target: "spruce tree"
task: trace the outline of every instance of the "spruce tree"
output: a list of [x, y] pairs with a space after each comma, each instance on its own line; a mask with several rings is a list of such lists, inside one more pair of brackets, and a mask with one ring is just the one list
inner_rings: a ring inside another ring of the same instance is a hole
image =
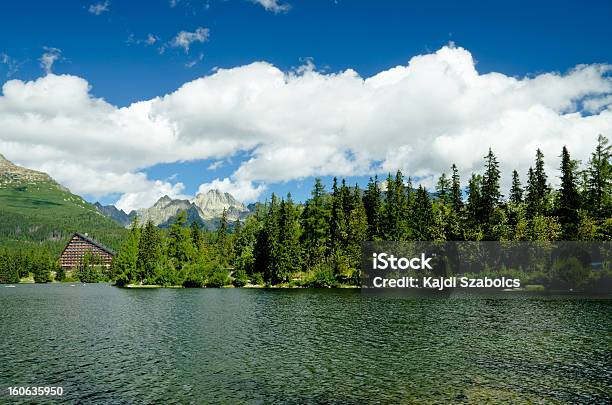
[[370, 178], [363, 199], [363, 203], [367, 219], [367, 239], [372, 241], [374, 240], [378, 240], [382, 237], [381, 230], [382, 197], [381, 191], [378, 182], [377, 175], [374, 179]]
[[343, 198], [345, 183], [340, 189], [337, 184], [337, 180], [334, 176], [332, 188], [331, 203], [330, 237], [331, 236], [329, 247], [333, 255], [341, 252], [345, 245], [346, 237], [346, 216], [344, 204], [344, 196]]
[[138, 225], [138, 218], [134, 216], [128, 236], [122, 245], [116, 257], [112, 263], [112, 272], [116, 281], [117, 285], [121, 286], [126, 285], [137, 279], [137, 268], [139, 253], [139, 243], [141, 230]]
[[428, 241], [432, 239], [432, 228], [434, 224], [433, 209], [431, 200], [428, 193], [422, 185], [417, 189], [414, 201], [412, 230], [414, 239], [421, 241]]
[[264, 221], [262, 229], [258, 232], [256, 240], [255, 257], [255, 268], [263, 272], [264, 281], [271, 283], [276, 280], [276, 271], [278, 267], [279, 259], [279, 206], [276, 195], [273, 192]]
[[305, 207], [302, 213], [302, 227], [303, 231], [302, 238], [302, 244], [305, 250], [306, 256], [306, 260], [305, 264], [307, 269], [314, 267], [318, 263], [320, 263], [327, 254], [326, 252], [329, 239], [330, 229], [330, 214], [327, 206], [325, 202], [325, 189], [320, 179], [316, 178], [311, 194], [311, 198], [306, 202]]
[[579, 221], [578, 211], [580, 207], [580, 201], [576, 183], [576, 177], [575, 172], [576, 162], [571, 160], [570, 155], [565, 145], [562, 150], [561, 161], [561, 183], [558, 195], [556, 214], [559, 218], [562, 229], [562, 237], [566, 240], [571, 240], [577, 237]]
[[192, 221], [190, 228], [190, 236], [191, 242], [196, 253], [197, 252], [201, 252], [204, 247], [204, 237], [198, 221]]
[[488, 153], [485, 157], [485, 172], [482, 179], [481, 194], [481, 200], [483, 216], [480, 219], [484, 222], [488, 222], [490, 217], [492, 214], [494, 209], [498, 206], [501, 199], [500, 188], [500, 173], [498, 161], [490, 147]]
[[610, 160], [612, 156], [612, 147], [609, 143], [609, 139], [599, 134], [596, 149], [592, 154], [588, 164], [587, 195], [588, 210], [598, 219], [603, 220], [612, 216], [612, 168]]
[[384, 239], [389, 240], [395, 240], [396, 236], [397, 212], [397, 204], [396, 200], [397, 194], [395, 190], [395, 182], [389, 172], [386, 180], [385, 201], [384, 209], [383, 234]]
[[473, 173], [468, 183], [468, 190], [467, 207], [468, 214], [471, 220], [476, 223], [479, 223], [480, 221], [482, 205], [481, 184], [482, 176]]
[[158, 229], [150, 219], [145, 225], [141, 232], [138, 248], [137, 269], [136, 279], [141, 283], [151, 282], [156, 267], [162, 256], [161, 247], [161, 240]]
[[438, 179], [436, 186], [436, 196], [439, 201], [443, 204], [447, 204], [451, 201], [452, 193], [452, 181], [447, 177], [445, 173], [442, 173]]
[[348, 228], [347, 254], [349, 262], [349, 267], [353, 272], [352, 282], [356, 283], [358, 282], [361, 259], [361, 251], [362, 243], [367, 239], [368, 231], [368, 222], [365, 208], [359, 187], [355, 184], [352, 209], [349, 215]]
[[454, 163], [451, 169], [452, 169], [451, 186], [451, 204], [453, 208], [456, 212], [460, 210], [463, 206], [462, 190], [461, 189], [460, 178], [457, 167]]
[[407, 220], [409, 209], [408, 200], [409, 196], [405, 186], [402, 173], [398, 169], [395, 179], [395, 187], [394, 187], [396, 195], [395, 201], [396, 205], [395, 233], [395, 240], [408, 240], [408, 225]]
[[176, 220], [170, 226], [167, 242], [167, 247], [168, 257], [174, 260], [176, 268], [179, 269], [189, 260], [193, 253], [192, 242], [188, 231], [185, 227], [187, 219], [187, 213], [182, 209], [177, 216]]
[[544, 166], [544, 155], [538, 148], [536, 152], [535, 170], [530, 167], [528, 175], [527, 194], [525, 201], [527, 204], [527, 211], [531, 219], [537, 215], [545, 215], [549, 210], [548, 202], [550, 195], [550, 188], [547, 182], [547, 177]]
[[289, 281], [290, 276], [293, 272], [301, 270], [300, 228], [297, 209], [291, 198], [291, 194], [287, 194], [287, 199], [281, 202], [280, 206], [279, 221], [278, 244], [278, 260], [276, 268], [272, 271], [272, 284]]
[[518, 172], [515, 170], [513, 170], [512, 177], [512, 181], [510, 193], [510, 202], [517, 205], [523, 202], [523, 191]]

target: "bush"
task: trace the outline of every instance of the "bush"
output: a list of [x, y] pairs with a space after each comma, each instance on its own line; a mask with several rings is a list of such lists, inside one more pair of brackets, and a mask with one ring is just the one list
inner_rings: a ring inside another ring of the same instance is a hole
[[566, 289], [579, 287], [580, 285], [585, 283], [588, 279], [590, 274], [590, 269], [585, 266], [575, 257], [570, 257], [570, 258], [559, 260], [553, 263], [551, 271], [550, 283], [552, 287]]
[[252, 278], [252, 283], [255, 285], [264, 285], [264, 280], [263, 275], [259, 272], [255, 272], [257, 273], [253, 273]]
[[242, 270], [237, 270], [234, 275], [233, 285], [236, 287], [241, 287], [245, 286], [248, 282], [248, 279], [246, 271], [241, 269]]
[[213, 271], [212, 275], [208, 278], [206, 282], [206, 286], [209, 287], [218, 288], [230, 284], [229, 273], [228, 271], [221, 268], [218, 268]]
[[316, 266], [314, 270], [314, 274], [306, 281], [305, 285], [309, 287], [318, 287], [316, 288], [326, 287], [328, 288], [337, 285], [336, 281], [333, 268], [329, 264], [325, 263], [321, 263]]
[[204, 276], [205, 268], [200, 264], [189, 263], [183, 266], [184, 279], [182, 283], [183, 287], [188, 288], [199, 288], [204, 286]]
[[64, 269], [60, 266], [58, 266], [55, 273], [55, 281], [60, 282], [64, 281], [66, 277], [66, 274]]

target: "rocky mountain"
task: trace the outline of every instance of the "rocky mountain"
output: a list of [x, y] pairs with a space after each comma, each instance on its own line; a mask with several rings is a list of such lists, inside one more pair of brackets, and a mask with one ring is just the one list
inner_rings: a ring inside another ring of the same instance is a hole
[[54, 253], [59, 253], [66, 242], [74, 232], [88, 233], [95, 239], [112, 248], [118, 248], [125, 234], [124, 228], [101, 214], [96, 207], [59, 184], [47, 174], [16, 165], [0, 154], [0, 247], [16, 247], [23, 248], [44, 246]]
[[136, 211], [133, 211], [128, 214], [124, 211], [117, 208], [113, 205], [101, 205], [98, 201], [94, 205], [100, 213], [109, 218], [117, 222], [123, 226], [128, 227], [131, 223], [133, 219], [136, 215]]
[[9, 161], [0, 153], [0, 186], [9, 186], [13, 184], [26, 184], [30, 183], [33, 184], [39, 182], [44, 182], [55, 183], [48, 174], [18, 166]]
[[171, 224], [180, 211], [186, 211], [189, 219], [194, 220], [199, 220], [200, 216], [197, 208], [189, 200], [173, 199], [166, 195], [158, 200], [152, 207], [144, 209], [138, 209], [136, 212], [140, 224], [143, 224], [151, 220], [155, 225], [163, 227]]
[[243, 219], [251, 212], [245, 205], [234, 198], [231, 194], [217, 190], [209, 190], [208, 192], [197, 194], [193, 201], [178, 199], [173, 199], [166, 195], [160, 198], [151, 208], [139, 209], [134, 213], [127, 214], [113, 207], [106, 206], [104, 210], [104, 214], [123, 224], [126, 221], [129, 225], [126, 215], [130, 222], [134, 214], [138, 216], [139, 223], [143, 224], [150, 220], [156, 225], [160, 227], [166, 227], [173, 223], [180, 211], [186, 211], [188, 223], [196, 221], [201, 225], [209, 229], [213, 229], [217, 227], [224, 210], [226, 210], [228, 222], [231, 223], [239, 219]]
[[233, 221], [244, 218], [249, 212], [248, 208], [243, 203], [238, 201], [229, 193], [214, 189], [207, 192], [197, 194], [193, 202], [200, 210], [203, 219], [208, 219], [221, 218], [223, 211], [226, 210], [228, 220]]

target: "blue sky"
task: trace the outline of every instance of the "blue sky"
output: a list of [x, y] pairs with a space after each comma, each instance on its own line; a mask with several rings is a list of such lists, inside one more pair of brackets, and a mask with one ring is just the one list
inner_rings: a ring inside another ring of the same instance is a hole
[[[479, 1], [364, 1], [322, 0], [318, 1], [178, 0], [174, 4], [169, 1], [76, 1], [44, 2], [27, 0], [2, 4], [0, 35], [0, 83], [14, 79], [26, 82], [45, 76], [40, 60], [42, 53], [56, 52], [51, 71], [57, 75], [67, 74], [87, 80], [91, 97], [99, 97], [117, 108], [174, 92], [183, 84], [214, 73], [217, 68], [230, 69], [263, 60], [284, 72], [296, 71], [311, 60], [320, 74], [332, 74], [352, 69], [363, 79], [406, 63], [414, 56], [432, 54], [451, 42], [470, 52], [479, 74], [498, 72], [509, 78], [525, 79], [548, 73], [566, 74], [578, 64], [592, 65], [612, 62], [612, 23], [612, 1], [517, 1], [501, 2]], [[229, 177], [251, 156], [252, 148], [244, 147], [227, 153], [186, 162], [166, 162], [171, 159], [128, 169], [129, 173], [144, 173], [148, 179], [184, 183], [181, 194], [194, 195], [200, 184]], [[300, 200], [310, 191], [312, 176], [297, 176], [279, 181], [253, 178], [267, 186], [255, 199], [263, 199], [273, 191], [283, 194], [290, 190]], [[198, 28], [206, 30], [205, 39], [191, 42], [188, 49], [171, 44], [181, 31], [195, 34]], [[99, 195], [72, 185], [89, 199], [115, 202], [126, 190], [118, 190]], [[15, 149], [13, 158], [45, 168], [52, 166], [44, 162], [31, 162]], [[373, 172], [362, 172], [348, 178], [363, 183]], [[319, 173], [328, 181], [332, 177], [329, 169]], [[215, 169], [209, 167], [216, 160], [224, 163]], [[573, 97], [572, 102], [585, 95], [587, 90]], [[62, 178], [61, 170], [56, 169], [57, 177]], [[602, 73], [605, 84], [609, 73]], [[607, 90], [596, 95], [608, 96]], [[414, 167], [415, 176], [421, 167]], [[559, 115], [568, 112], [557, 109]]]

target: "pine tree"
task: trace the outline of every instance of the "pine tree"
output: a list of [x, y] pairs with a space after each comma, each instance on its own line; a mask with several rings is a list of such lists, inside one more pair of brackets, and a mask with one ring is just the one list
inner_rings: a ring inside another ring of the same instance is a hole
[[348, 224], [348, 238], [346, 250], [349, 262], [349, 267], [353, 272], [353, 277], [351, 278], [354, 283], [358, 283], [360, 264], [362, 259], [361, 256], [362, 252], [361, 251], [362, 243], [367, 239], [368, 231], [368, 222], [365, 208], [359, 187], [355, 185], [353, 197], [353, 202], [352, 209], [349, 215]]
[[169, 234], [168, 233], [167, 245], [168, 257], [175, 261], [175, 268], [180, 269], [193, 256], [193, 247], [189, 233], [185, 226], [187, 219], [186, 211], [181, 210], [177, 216], [175, 222], [171, 224]]
[[384, 212], [383, 231], [384, 240], [396, 240], [397, 209], [397, 205], [396, 198], [397, 194], [395, 190], [395, 183], [390, 173], [389, 173], [387, 177], [386, 183]]
[[343, 184], [342, 188], [339, 188], [337, 184], [337, 180], [334, 176], [332, 188], [331, 203], [330, 237], [331, 236], [329, 248], [332, 254], [340, 253], [345, 246], [346, 236], [346, 216], [344, 204], [344, 188], [347, 187]]
[[190, 237], [193, 247], [196, 252], [201, 252], [204, 247], [204, 237], [202, 231], [198, 222], [193, 220], [190, 227]]
[[127, 237], [120, 249], [117, 256], [112, 263], [112, 272], [116, 281], [117, 285], [121, 286], [126, 285], [137, 279], [137, 269], [139, 253], [139, 243], [141, 230], [138, 225], [138, 221], [137, 217], [134, 217]]
[[562, 229], [562, 236], [564, 240], [571, 240], [576, 238], [577, 236], [579, 222], [578, 211], [580, 207], [580, 201], [576, 183], [575, 172], [576, 162], [571, 160], [570, 155], [565, 145], [562, 150], [561, 161], [561, 183], [558, 195], [556, 214], [559, 218]]
[[321, 180], [317, 178], [311, 193], [311, 197], [306, 203], [302, 215], [302, 225], [303, 231], [302, 238], [302, 242], [306, 255], [306, 261], [305, 265], [308, 270], [313, 267], [318, 263], [320, 263], [327, 254], [327, 247], [329, 239], [330, 229], [329, 221], [330, 213], [325, 202], [325, 190]]
[[483, 215], [481, 219], [484, 222], [488, 222], [490, 217], [492, 214], [494, 209], [498, 206], [501, 199], [499, 180], [500, 182], [500, 171], [498, 162], [490, 147], [488, 153], [485, 157], [485, 172], [482, 179], [481, 194], [481, 200]]
[[396, 206], [395, 240], [407, 240], [409, 235], [407, 218], [409, 210], [408, 200], [409, 196], [404, 183], [404, 179], [402, 173], [398, 169], [395, 179], [395, 190], [396, 196], [395, 200]]
[[292, 200], [289, 193], [286, 200], [281, 201], [279, 217], [278, 248], [278, 262], [277, 267], [273, 269], [272, 280], [273, 284], [289, 281], [290, 275], [294, 272], [300, 270], [301, 266], [300, 228], [297, 209]]
[[452, 166], [451, 191], [451, 204], [454, 210], [457, 212], [463, 207], [463, 202], [461, 186], [457, 167], [454, 163]]
[[276, 195], [273, 192], [264, 221], [262, 229], [258, 232], [256, 240], [255, 257], [255, 268], [262, 271], [265, 282], [272, 282], [276, 280], [276, 273], [279, 261], [279, 208]]
[[481, 184], [482, 179], [480, 175], [476, 174], [472, 174], [468, 184], [467, 212], [472, 222], [476, 223], [480, 223], [482, 205]]
[[412, 230], [414, 239], [421, 241], [427, 241], [432, 240], [432, 228], [434, 224], [433, 209], [429, 194], [422, 185], [417, 189], [414, 201]]
[[547, 182], [547, 176], [544, 167], [544, 156], [541, 151], [537, 148], [535, 166], [535, 170], [531, 168], [529, 169], [527, 189], [527, 195], [525, 201], [527, 204], [527, 210], [529, 217], [533, 218], [537, 215], [544, 215], [549, 211], [548, 202], [550, 195], [550, 188]]
[[438, 199], [441, 203], [446, 204], [451, 201], [452, 193], [452, 180], [447, 177], [445, 173], [442, 173], [438, 179], [436, 186], [436, 195]]
[[224, 207], [220, 221], [219, 227], [217, 228], [215, 242], [215, 247], [217, 254], [218, 261], [224, 266], [228, 266], [232, 259], [231, 256], [231, 243], [230, 239], [228, 235], [228, 226], [227, 211]]
[[161, 248], [161, 239], [158, 228], [149, 220], [145, 225], [141, 232], [138, 248], [137, 269], [136, 279], [141, 283], [151, 282], [157, 265], [160, 260], [162, 255]]
[[596, 148], [589, 161], [587, 171], [588, 175], [587, 186], [587, 195], [588, 209], [595, 217], [601, 220], [612, 216], [612, 168], [610, 160], [612, 156], [612, 147], [609, 143], [609, 139], [599, 134]]
[[408, 196], [401, 171], [398, 170], [394, 179], [389, 173], [387, 180], [387, 189], [385, 193], [384, 227], [383, 234], [386, 240], [406, 240], [408, 237], [408, 229], [407, 218], [409, 209], [408, 202]]
[[372, 241], [374, 240], [378, 240], [382, 237], [381, 230], [382, 197], [381, 191], [378, 182], [377, 175], [374, 179], [370, 178], [368, 185], [363, 198], [363, 203], [367, 219], [368, 228], [367, 231], [367, 239]]
[[513, 170], [512, 177], [512, 183], [510, 193], [510, 201], [514, 204], [518, 204], [522, 203], [523, 199], [523, 191], [518, 172], [515, 170]]

